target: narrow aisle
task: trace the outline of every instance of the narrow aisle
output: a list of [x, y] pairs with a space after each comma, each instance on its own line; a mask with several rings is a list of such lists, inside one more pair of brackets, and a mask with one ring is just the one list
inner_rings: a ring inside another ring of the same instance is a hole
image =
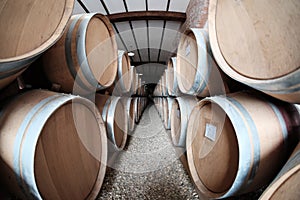
[[126, 147], [115, 160], [115, 164], [108, 170], [101, 190], [98, 199], [198, 199], [198, 196], [191, 181], [178, 158], [177, 157], [169, 136], [170, 133], [165, 130], [161, 120], [154, 105], [150, 104], [145, 110], [141, 119], [134, 132], [132, 133], [130, 138]]

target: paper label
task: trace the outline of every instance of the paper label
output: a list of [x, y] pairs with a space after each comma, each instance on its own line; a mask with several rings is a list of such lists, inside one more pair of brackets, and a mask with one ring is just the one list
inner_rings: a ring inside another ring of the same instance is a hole
[[191, 47], [189, 43], [188, 43], [185, 50], [185, 56], [188, 56], [189, 55], [191, 51]]
[[215, 141], [216, 137], [216, 133], [217, 129], [216, 126], [212, 125], [213, 124], [206, 123], [205, 133], [205, 137], [206, 137], [211, 140], [214, 141]]

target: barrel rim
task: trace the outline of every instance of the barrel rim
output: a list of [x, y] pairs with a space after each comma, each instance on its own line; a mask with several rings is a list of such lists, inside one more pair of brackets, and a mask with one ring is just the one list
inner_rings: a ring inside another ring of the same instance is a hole
[[[168, 62], [168, 67], [169, 73], [173, 73], [173, 81], [170, 86], [169, 77], [168, 80], [168, 84], [167, 82], [168, 90], [168, 94], [172, 96], [178, 96], [180, 95], [180, 91], [178, 86], [178, 82], [176, 74], [177, 74], [176, 64], [177, 58], [175, 57], [171, 57]], [[172, 67], [169, 67], [169, 64], [172, 63]], [[171, 69], [174, 71], [170, 72], [170, 70]]]
[[107, 106], [108, 106], [107, 111], [106, 122], [107, 132], [107, 136], [113, 144], [114, 149], [118, 151], [122, 150], [125, 146], [127, 141], [128, 131], [128, 117], [127, 119], [125, 115], [125, 130], [122, 130], [123, 133], [122, 142], [120, 146], [117, 145], [114, 133], [115, 133], [114, 127], [115, 121], [114, 121], [116, 113], [116, 109], [115, 109], [120, 102], [122, 105], [122, 102], [120, 101], [121, 97], [111, 96], [109, 101], [109, 105], [104, 105]]
[[259, 199], [271, 199], [272, 197], [283, 184], [287, 181], [294, 175], [298, 173], [300, 173], [300, 166], [299, 159], [296, 158], [300, 156], [300, 143], [298, 143], [298, 144], [294, 150], [290, 157], [277, 176], [263, 193], [260, 197]]
[[[252, 157], [250, 141], [247, 134], [239, 134], [235, 134], [237, 139], [238, 145], [238, 167], [235, 178], [232, 184], [235, 187], [230, 187], [227, 191], [219, 193], [210, 191], [200, 179], [194, 164], [194, 157], [191, 144], [194, 136], [192, 134], [192, 129], [194, 121], [192, 118], [198, 110], [196, 108], [200, 109], [204, 106], [209, 103], [213, 103], [220, 107], [228, 117], [230, 120], [236, 133], [241, 132], [239, 129], [243, 128], [247, 129], [247, 125], [243, 126], [240, 126], [234, 123], [234, 115], [240, 112], [238, 108], [231, 109], [230, 104], [233, 104], [224, 96], [216, 96], [214, 97], [208, 97], [204, 99], [197, 103], [192, 112], [188, 127], [186, 144], [187, 148], [187, 155], [189, 166], [190, 171], [196, 185], [200, 192], [204, 194], [208, 194], [210, 198], [223, 198], [231, 196], [236, 194], [244, 188], [244, 187], [250, 182], [246, 183], [242, 180], [246, 177], [244, 176], [249, 177], [251, 183], [251, 177], [253, 170], [257, 170], [257, 168], [248, 166], [250, 165], [247, 164], [251, 163]], [[247, 146], [250, 148], [240, 148], [240, 146], [247, 147]], [[247, 130], [241, 131], [247, 133]], [[240, 123], [244, 123], [243, 119]], [[240, 172], [243, 171], [244, 175]]]
[[[262, 91], [267, 92], [278, 94], [293, 93], [293, 89], [300, 92], [300, 85], [299, 81], [300, 73], [300, 66], [289, 74], [283, 75], [279, 77], [266, 79], [256, 79], [244, 76], [233, 69], [227, 62], [223, 56], [222, 52], [221, 52], [218, 40], [216, 28], [216, 13], [218, 0], [211, 0], [209, 7], [208, 21], [209, 31], [208, 29], [209, 35], [211, 48], [215, 59], [222, 71], [235, 80], [238, 81]], [[287, 89], [289, 90], [285, 92], [281, 90]]]
[[272, 183], [271, 184], [263, 193], [260, 197], [259, 199], [270, 199], [272, 198], [275, 193], [276, 195], [277, 190], [281, 188], [280, 187], [294, 175], [298, 173], [300, 173], [300, 165], [298, 165], [293, 168], [286, 173], [285, 176], [283, 176], [276, 180], [274, 181], [276, 182]]
[[[189, 120], [194, 107], [197, 105], [197, 99], [196, 101], [195, 97], [189, 96], [182, 96], [174, 99], [172, 106], [171, 115], [173, 115], [173, 107], [175, 103], [177, 103], [179, 108], [180, 108], [180, 121], [181, 125], [180, 134], [178, 139], [176, 139], [174, 131], [174, 127], [172, 125], [174, 123], [171, 117], [171, 137], [174, 146], [181, 147], [185, 147], [186, 145], [187, 131], [189, 126], [188, 123], [191, 120]], [[190, 103], [192, 102], [190, 101], [195, 101], [195, 104], [190, 107], [190, 105], [186, 105]], [[190, 116], [183, 115], [184, 114], [182, 113], [187, 114]], [[188, 113], [189, 110], [189, 115]]]
[[201, 51], [202, 50], [208, 51], [208, 37], [208, 33], [205, 33], [203, 29], [195, 28], [190, 28], [186, 30], [185, 31], [179, 42], [178, 47], [182, 44], [186, 37], [189, 37], [188, 34], [192, 33], [195, 38], [194, 42], [196, 43], [197, 49], [197, 54], [196, 71], [193, 78], [193, 83], [191, 83], [191, 87], [189, 88], [185, 88], [182, 83], [181, 78], [182, 78], [180, 74], [180, 65], [178, 65], [178, 60], [182, 59], [183, 55], [178, 55], [177, 53], [177, 63], [176, 67], [178, 67], [178, 73], [176, 73], [178, 84], [179, 90], [183, 93], [191, 95], [194, 95], [201, 94], [204, 89], [206, 88], [211, 71], [210, 67], [204, 67], [202, 66], [206, 66], [210, 63], [208, 58], [209, 54], [208, 52], [204, 55]]
[[136, 90], [136, 73], [137, 75], [135, 66], [131, 66], [130, 68], [130, 72], [132, 77], [132, 80], [130, 89], [129, 93], [130, 91], [130, 94], [134, 94]]
[[[38, 187], [35, 172], [35, 166], [36, 160], [35, 160], [37, 144], [40, 138], [42, 132], [49, 118], [59, 109], [63, 106], [69, 103], [73, 104], [74, 103], [79, 103], [87, 108], [90, 112], [94, 114], [96, 122], [98, 126], [102, 143], [101, 144], [100, 154], [101, 158], [97, 158], [100, 163], [95, 182], [92, 189], [87, 193], [88, 197], [95, 198], [104, 180], [104, 176], [106, 168], [107, 158], [107, 148], [106, 131], [101, 117], [94, 104], [87, 99], [77, 96], [69, 94], [60, 93], [56, 93], [51, 91], [36, 89], [19, 94], [23, 96], [26, 95], [30, 95], [36, 92], [37, 94], [41, 93], [50, 94], [45, 97], [37, 104], [33, 106], [25, 116], [29, 114], [36, 118], [36, 117], [40, 116], [40, 108], [45, 109], [50, 112], [44, 113], [44, 120], [42, 124], [39, 124], [39, 127], [33, 127], [35, 134], [28, 134], [31, 128], [26, 128], [31, 126], [32, 121], [30, 117], [29, 122], [21, 122], [26, 123], [25, 129], [23, 133], [21, 127], [20, 127], [18, 131], [22, 135], [21, 140], [22, 145], [18, 146], [15, 142], [15, 151], [19, 148], [23, 149], [27, 147], [32, 154], [28, 154], [28, 151], [24, 151], [17, 154], [15, 158], [14, 164], [17, 168], [23, 168], [19, 175], [20, 177], [24, 175], [21, 174], [26, 174], [26, 180], [30, 180], [33, 184], [30, 190], [31, 192], [25, 190], [25, 195], [31, 198], [33, 194], [36, 197], [42, 198]], [[27, 187], [24, 181], [20, 181], [20, 187], [22, 188]], [[20, 157], [24, 157], [25, 155], [26, 159], [20, 165]], [[9, 104], [15, 103], [20, 98], [14, 98]], [[53, 104], [53, 102], [55, 106], [47, 106], [47, 104]], [[30, 135], [30, 141], [26, 140]]]
[[138, 107], [139, 97], [134, 97], [134, 112], [136, 113], [135, 116], [135, 122], [136, 124], [139, 123], [139, 119], [140, 121], [138, 113], [139, 111]]
[[[131, 87], [131, 82], [133, 81], [129, 81], [127, 84], [124, 80], [123, 76], [130, 76], [130, 80], [132, 80], [133, 71], [132, 73], [131, 70], [130, 59], [126, 51], [122, 50], [118, 50], [118, 66], [117, 75], [119, 80], [118, 81], [120, 85], [122, 93], [126, 93], [130, 91]], [[128, 67], [129, 67], [127, 72], [124, 75], [123, 68], [123, 59], [126, 59]]]
[[8, 65], [16, 61], [18, 62], [21, 61], [28, 62], [26, 61], [32, 59], [35, 57], [39, 55], [48, 49], [53, 45], [60, 39], [64, 32], [66, 28], [66, 26], [71, 16], [73, 9], [75, 1], [73, 0], [65, 0], [65, 7], [64, 12], [59, 23], [50, 38], [33, 50], [18, 56], [7, 58], [1, 59], [0, 57], [0, 61], [1, 65], [5, 65], [8, 64]]
[[[129, 110], [128, 110], [130, 118], [128, 121], [129, 121], [130, 127], [129, 125], [129, 130], [132, 132], [134, 130], [135, 126], [135, 115], [138, 113], [135, 113], [131, 105], [133, 105], [132, 102], [134, 103], [134, 99], [130, 97], [128, 101], [129, 101], [128, 106], [129, 106]], [[130, 114], [130, 113], [132, 109], [132, 118]]]
[[[177, 139], [174, 132], [175, 131], [177, 130], [174, 127], [174, 120], [172, 116], [171, 121], [171, 138], [173, 145], [177, 147], [182, 146], [181, 144], [180, 146], [180, 141], [181, 141], [180, 137]], [[176, 103], [179, 108], [179, 104], [177, 100], [175, 99], [172, 104], [171, 115], [174, 116], [174, 107]], [[180, 117], [181, 119], [181, 116]], [[181, 123], [180, 124], [181, 126]]]
[[104, 84], [100, 82], [102, 76], [97, 78], [94, 75], [94, 73], [90, 65], [88, 58], [86, 47], [86, 39], [87, 29], [92, 18], [95, 17], [102, 21], [106, 28], [110, 36], [110, 41], [113, 47], [113, 49], [115, 49], [113, 57], [116, 58], [118, 57], [116, 38], [115, 40], [115, 34], [111, 24], [108, 18], [104, 15], [100, 13], [95, 12], [93, 13], [86, 13], [74, 15], [72, 17], [80, 16], [78, 17], [83, 18], [80, 22], [80, 24], [76, 34], [77, 52], [78, 61], [82, 70], [84, 76], [87, 81], [93, 86], [97, 86], [97, 90], [107, 88], [113, 84], [116, 78], [118, 70], [118, 64], [116, 60], [112, 60], [112, 62], [107, 66], [114, 65], [112, 78], [109, 82], [105, 83]]
[[167, 97], [167, 102], [168, 106], [167, 104], [168, 108], [168, 114], [167, 112], [168, 118], [166, 119], [168, 119], [166, 123], [167, 126], [166, 127], [167, 130], [170, 130], [171, 128], [171, 116], [172, 106], [175, 99], [171, 97]]

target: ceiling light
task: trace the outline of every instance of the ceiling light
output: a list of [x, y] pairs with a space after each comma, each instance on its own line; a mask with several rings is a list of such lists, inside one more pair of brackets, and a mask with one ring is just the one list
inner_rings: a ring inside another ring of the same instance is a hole
[[128, 56], [132, 57], [132, 56], [136, 55], [132, 52], [128, 52]]

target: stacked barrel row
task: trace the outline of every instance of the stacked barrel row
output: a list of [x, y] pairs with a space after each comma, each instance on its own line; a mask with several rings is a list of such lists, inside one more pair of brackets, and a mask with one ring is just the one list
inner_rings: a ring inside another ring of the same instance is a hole
[[1, 185], [20, 199], [95, 199], [101, 187], [105, 174], [107, 163], [112, 153], [120, 151], [126, 144], [127, 135], [133, 130], [147, 104], [145, 89], [139, 76], [131, 65], [127, 52], [118, 50], [115, 39], [115, 34], [108, 18], [98, 13], [83, 14], [71, 16], [75, 0], [51, 0], [43, 1], [26, 0], [21, 2], [7, 1], [1, 7], [0, 26], [1, 30], [0, 37], [0, 97], [1, 104], [0, 113], [0, 163]]
[[[261, 199], [295, 199], [299, 198], [300, 183], [295, 179], [299, 176], [299, 148], [294, 147], [299, 144], [300, 118], [299, 111], [293, 103], [300, 103], [298, 92], [299, 79], [297, 77], [299, 62], [299, 38], [299, 16], [294, 8], [300, 8], [299, 2], [293, 1], [286, 4], [276, 0], [272, 5], [266, 0], [258, 3], [251, 1], [236, 2], [215, 0], [209, 2], [209, 13], [208, 30], [199, 28], [189, 28], [182, 34], [179, 44], [176, 59], [175, 77], [179, 91], [174, 93], [167, 93], [164, 74], [155, 90], [155, 94], [162, 97], [154, 100], [161, 117], [165, 121], [166, 99], [175, 94], [181, 96], [174, 99], [173, 106], [182, 98], [199, 98], [199, 102], [193, 104], [184, 124], [174, 120], [176, 126], [172, 127], [172, 119], [180, 118], [185, 108], [192, 103], [185, 100], [176, 112], [171, 111], [171, 132], [178, 132], [176, 137], [171, 134], [174, 145], [182, 144], [186, 148], [189, 171], [200, 197], [211, 199], [225, 198], [255, 191], [273, 181], [262, 196]], [[281, 12], [280, 21], [272, 21], [279, 16], [271, 16], [267, 15], [284, 8], [286, 12]], [[268, 23], [260, 24], [256, 19], [265, 19]], [[276, 52], [283, 52], [284, 56], [279, 56]], [[294, 25], [287, 27], [288, 22]], [[182, 133], [182, 127], [187, 128]]]

